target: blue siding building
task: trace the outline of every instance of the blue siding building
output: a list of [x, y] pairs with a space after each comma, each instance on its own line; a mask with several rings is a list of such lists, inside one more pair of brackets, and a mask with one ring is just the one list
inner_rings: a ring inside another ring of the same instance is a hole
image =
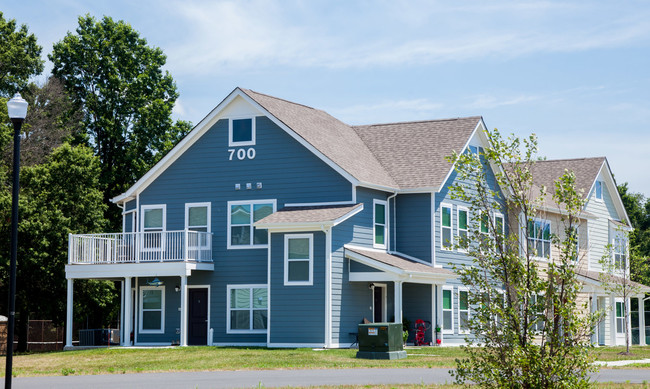
[[[96, 278], [118, 280], [122, 283], [121, 339], [122, 345], [257, 345], [273, 347], [348, 347], [356, 341], [357, 325], [362, 322], [415, 322], [418, 318], [443, 327], [443, 343], [459, 343], [464, 335], [458, 318], [463, 289], [451, 267], [471, 260], [445, 243], [459, 234], [459, 215], [468, 206], [450, 198], [448, 189], [455, 181], [454, 167], [446, 156], [486, 146], [485, 125], [480, 117], [350, 127], [322, 111], [237, 87], [153, 168], [113, 202], [123, 210], [123, 232], [108, 234], [70, 235], [68, 278], [68, 324], [74, 319], [72, 295], [75, 279]], [[434, 334], [429, 330], [426, 341], [432, 342]], [[67, 346], [72, 346], [69, 332]]]

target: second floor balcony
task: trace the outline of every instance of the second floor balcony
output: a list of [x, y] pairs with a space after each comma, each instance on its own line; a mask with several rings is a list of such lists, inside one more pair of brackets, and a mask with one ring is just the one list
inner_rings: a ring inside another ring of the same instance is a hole
[[187, 230], [180, 231], [155, 231], [123, 233], [88, 234], [76, 235], [72, 233], [69, 237], [69, 248], [68, 265], [152, 263], [181, 262], [212, 262], [212, 233]]

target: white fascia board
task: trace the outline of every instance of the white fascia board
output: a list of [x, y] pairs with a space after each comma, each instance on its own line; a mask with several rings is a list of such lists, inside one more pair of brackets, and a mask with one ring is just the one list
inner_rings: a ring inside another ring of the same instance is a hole
[[143, 176], [124, 193], [112, 198], [110, 202], [118, 203], [130, 198], [134, 197], [136, 193], [143, 190], [175, 161], [209, 129], [218, 121], [220, 113], [238, 96], [244, 95], [240, 88], [236, 88], [189, 132], [174, 148]]
[[130, 277], [140, 277], [189, 276], [193, 270], [214, 271], [214, 263], [178, 262], [152, 262], [150, 263], [103, 264], [69, 264], [65, 266], [66, 278], [71, 279], [117, 278]]
[[297, 141], [341, 175], [354, 185], [359, 185], [359, 180], [346, 171], [327, 157], [320, 151], [310, 143], [303, 138], [280, 120], [273, 115], [253, 99], [244, 92], [237, 88], [238, 95], [261, 111], [263, 113], [274, 123], [281, 128]]
[[[627, 213], [624, 205], [621, 198], [614, 178], [608, 162], [606, 157], [601, 170], [601, 171], [605, 170], [606, 173], [608, 190], [619, 215], [619, 216], [623, 216], [624, 220], [628, 226], [632, 226], [632, 224]], [[595, 180], [593, 184], [595, 186]]]
[[407, 273], [405, 271], [396, 267], [385, 264], [362, 255], [352, 251], [346, 250], [345, 252], [345, 256], [350, 259], [354, 260], [365, 265], [376, 269], [385, 272], [393, 274], [399, 276], [403, 276]]
[[348, 277], [350, 282], [392, 282], [401, 280], [401, 278], [395, 274], [383, 272], [350, 272]]
[[[482, 127], [482, 119], [478, 121], [478, 122], [474, 129], [466, 141], [462, 149], [457, 152], [461, 153], [468, 147], [471, 140], [479, 129], [480, 128]], [[445, 184], [453, 172], [455, 168], [457, 161], [458, 160], [454, 161], [450, 169], [442, 181], [440, 187], [435, 189], [436, 192], [441, 192], [444, 188]]]
[[362, 202], [360, 206], [354, 209], [342, 216], [334, 220], [332, 226], [335, 226], [347, 220], [360, 212], [364, 209], [364, 205]]

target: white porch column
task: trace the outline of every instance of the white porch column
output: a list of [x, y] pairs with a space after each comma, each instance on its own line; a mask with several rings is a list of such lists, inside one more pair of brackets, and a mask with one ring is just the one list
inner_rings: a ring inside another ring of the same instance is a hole
[[442, 342], [444, 342], [444, 336], [442, 331], [443, 325], [443, 312], [442, 310], [443, 306], [442, 285], [435, 285], [436, 291], [435, 299], [436, 303], [436, 316], [435, 314], [436, 320], [433, 325], [434, 331], [433, 337], [434, 335], [434, 342], [436, 341], [435, 336], [435, 329], [438, 325], [441, 329], [439, 336]]
[[402, 323], [402, 289], [403, 281], [394, 281], [394, 309], [395, 323]]
[[[591, 302], [590, 306], [590, 310], [591, 314], [594, 314], [597, 310], [597, 302], [598, 298], [596, 294], [592, 292], [590, 295]], [[592, 329], [591, 342], [594, 346], [598, 344], [598, 337], [599, 327], [598, 322]]]
[[181, 300], [180, 304], [181, 312], [180, 324], [181, 322], [180, 331], [180, 346], [187, 346], [187, 329], [188, 325], [187, 298], [187, 276], [182, 274], [181, 279]]
[[131, 295], [131, 277], [124, 277], [123, 287], [124, 295], [123, 302], [124, 306], [123, 311], [124, 312], [123, 327], [124, 336], [122, 340], [122, 346], [131, 346], [130, 334], [131, 335], [133, 325], [132, 324], [133, 311]]
[[73, 323], [73, 279], [69, 278], [67, 280], [67, 296], [66, 319], [66, 342], [65, 347], [68, 348], [72, 347]]
[[120, 297], [120, 310], [119, 323], [118, 323], [120, 331], [120, 342], [123, 346], [123, 340], [125, 336], [124, 325], [124, 309], [125, 295], [124, 280], [120, 281], [120, 288], [121, 292]]
[[610, 324], [610, 337], [608, 345], [615, 346], [617, 345], [617, 341], [616, 320], [616, 302], [614, 294], [610, 294], [609, 298], [610, 302], [610, 307], [608, 311]]
[[639, 297], [638, 296], [639, 312], [639, 345], [644, 346], [646, 345], [645, 320], [645, 316], [644, 297], [643, 296]]

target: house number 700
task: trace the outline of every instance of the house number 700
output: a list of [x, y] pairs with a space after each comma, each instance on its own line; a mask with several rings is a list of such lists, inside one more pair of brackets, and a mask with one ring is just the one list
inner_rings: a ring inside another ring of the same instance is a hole
[[238, 160], [250, 159], [254, 159], [256, 154], [256, 152], [254, 148], [249, 148], [247, 149], [228, 149], [229, 155], [229, 160], [233, 161], [232, 160], [235, 155], [235, 153]]

